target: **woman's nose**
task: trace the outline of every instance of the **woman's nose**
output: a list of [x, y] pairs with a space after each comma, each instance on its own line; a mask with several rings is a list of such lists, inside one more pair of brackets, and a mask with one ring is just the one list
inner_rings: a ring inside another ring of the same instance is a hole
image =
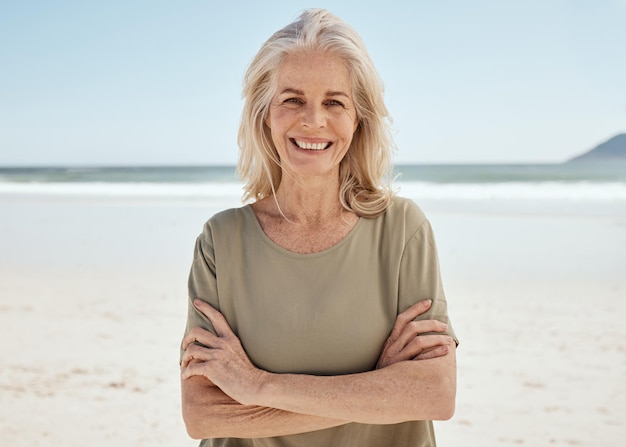
[[326, 112], [322, 106], [307, 105], [303, 111], [302, 118], [302, 125], [306, 127], [313, 128], [318, 128], [326, 126]]

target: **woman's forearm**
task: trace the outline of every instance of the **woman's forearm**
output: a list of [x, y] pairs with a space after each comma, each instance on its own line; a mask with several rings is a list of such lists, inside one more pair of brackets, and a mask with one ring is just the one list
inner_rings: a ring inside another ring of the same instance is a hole
[[203, 376], [193, 376], [182, 380], [183, 416], [189, 435], [196, 439], [225, 437], [254, 438], [288, 435], [324, 429], [354, 422], [377, 424], [399, 423], [409, 420], [448, 420], [453, 414], [456, 389], [455, 343], [451, 340], [451, 349], [447, 355], [430, 360], [400, 362], [382, 369], [358, 374], [335, 376], [318, 376], [291, 374], [266, 374], [260, 386], [245, 399], [245, 405], [233, 400]]
[[183, 416], [188, 433], [191, 437], [196, 439], [229, 437], [248, 438], [255, 438], [288, 435], [313, 431], [342, 425], [347, 422], [322, 417], [290, 412], [273, 408], [251, 405], [243, 405], [235, 401], [222, 392], [219, 388], [202, 376], [194, 376], [182, 381], [182, 396]]
[[429, 360], [400, 362], [385, 368], [365, 373], [337, 376], [316, 376], [292, 374], [266, 374], [258, 389], [251, 397], [251, 401], [263, 406], [282, 409], [286, 411], [320, 416], [333, 419], [372, 424], [383, 424], [396, 423], [412, 420], [446, 420], [453, 416], [456, 390], [455, 342], [451, 341], [450, 351], [447, 355]]
[[[184, 420], [192, 437], [269, 437], [318, 430], [348, 423], [390, 424], [413, 420], [449, 419], [454, 411], [455, 394], [456, 394], [456, 343], [450, 337], [446, 341], [425, 344], [425, 348], [446, 344], [445, 354], [427, 360], [405, 360], [414, 356], [411, 340], [424, 340], [412, 333], [417, 326], [412, 323], [408, 326], [409, 344], [400, 343], [400, 348], [391, 343], [381, 355], [387, 359], [386, 351], [400, 351], [399, 355], [390, 358], [395, 363], [377, 370], [341, 376], [313, 376], [304, 374], [274, 374], [262, 370], [253, 365], [223, 316], [207, 304], [195, 303], [212, 320], [217, 335], [200, 328], [192, 328], [184, 338], [181, 363]], [[399, 340], [405, 338], [405, 330], [398, 331]]]

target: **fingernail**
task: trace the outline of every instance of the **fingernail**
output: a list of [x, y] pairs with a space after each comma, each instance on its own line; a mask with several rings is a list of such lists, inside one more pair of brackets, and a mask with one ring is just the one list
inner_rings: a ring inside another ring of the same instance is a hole
[[200, 305], [201, 302], [199, 301], [201, 300], [195, 299], [194, 302], [193, 301], [195, 307], [199, 307], [197, 306]]

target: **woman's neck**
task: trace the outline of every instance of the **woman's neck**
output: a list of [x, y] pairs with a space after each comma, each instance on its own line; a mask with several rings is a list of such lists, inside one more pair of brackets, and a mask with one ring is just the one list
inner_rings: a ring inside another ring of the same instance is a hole
[[347, 211], [343, 207], [339, 199], [339, 181], [335, 176], [333, 179], [316, 177], [304, 179], [293, 179], [288, 176], [284, 176], [279, 187], [276, 192], [275, 200], [280, 212], [290, 221], [297, 223], [313, 223], [331, 220], [344, 216]]
[[359, 219], [356, 214], [343, 208], [339, 199], [339, 187], [338, 182], [334, 185], [328, 179], [324, 182], [293, 182], [284, 178], [274, 196], [267, 197], [253, 204], [252, 207], [263, 231], [273, 242], [287, 250], [297, 253], [314, 253], [322, 251], [335, 245], [345, 238], [355, 226]]

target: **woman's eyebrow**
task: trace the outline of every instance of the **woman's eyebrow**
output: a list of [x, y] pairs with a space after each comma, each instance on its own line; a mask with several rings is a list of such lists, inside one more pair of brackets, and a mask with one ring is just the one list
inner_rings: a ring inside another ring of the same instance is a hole
[[286, 88], [280, 92], [281, 96], [283, 94], [289, 94], [304, 95], [304, 91], [293, 88]]
[[[288, 87], [287, 87], [280, 92], [281, 96], [283, 94], [294, 94], [302, 96], [306, 95], [304, 91], [299, 89]], [[350, 97], [348, 94], [341, 91], [328, 91], [324, 94], [327, 96], [343, 96], [349, 99]]]
[[329, 91], [325, 93], [328, 96], [343, 96], [349, 99], [350, 97], [348, 94], [340, 91]]

